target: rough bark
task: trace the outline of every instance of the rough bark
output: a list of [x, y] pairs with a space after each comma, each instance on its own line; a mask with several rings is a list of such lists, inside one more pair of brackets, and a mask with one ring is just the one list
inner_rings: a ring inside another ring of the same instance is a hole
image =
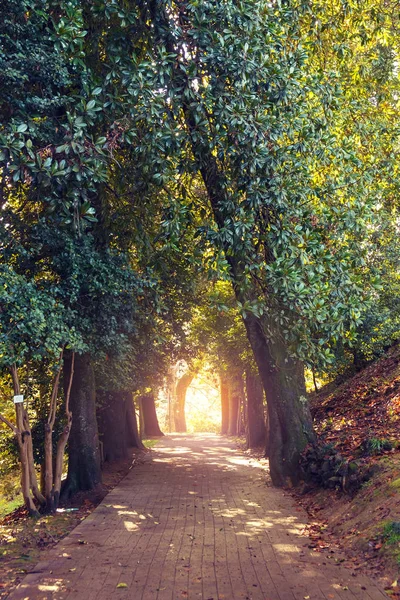
[[140, 397], [141, 413], [143, 421], [143, 425], [142, 434], [143, 437], [160, 437], [164, 435], [159, 426], [156, 410], [154, 397], [153, 393], [149, 393]]
[[[62, 496], [67, 499], [77, 492], [93, 489], [101, 482], [100, 458], [98, 432], [96, 416], [96, 404], [95, 381], [90, 356], [89, 354], [75, 355], [75, 373], [72, 383], [70, 399], [70, 408], [73, 418], [69, 441], [69, 451], [68, 474], [65, 484], [62, 489]], [[64, 367], [65, 371], [64, 384], [69, 380], [68, 375], [70, 371], [71, 359], [67, 354], [64, 360]]]
[[[16, 428], [13, 428], [16, 438], [19, 450], [19, 455], [21, 466], [21, 489], [25, 504], [30, 516], [38, 516], [38, 512], [31, 493], [31, 489], [34, 496], [38, 495], [39, 504], [44, 504], [44, 498], [39, 492], [34, 469], [33, 455], [32, 436], [28, 417], [23, 403], [15, 403], [16, 421]], [[18, 374], [16, 365], [12, 365], [11, 372], [13, 383], [14, 395], [20, 395], [21, 393]], [[34, 487], [36, 481], [37, 495], [32, 488], [32, 482]]]
[[237, 427], [237, 431], [239, 436], [244, 435], [246, 430], [245, 421], [246, 423], [245, 406], [245, 396], [244, 391], [243, 376], [241, 376], [240, 381], [240, 386], [239, 403], [238, 410]]
[[265, 417], [266, 431], [265, 439], [264, 452], [264, 457], [269, 458], [270, 450], [270, 422], [268, 414], [268, 405], [267, 407], [267, 413]]
[[103, 450], [103, 462], [110, 462], [126, 458], [129, 454], [129, 447], [143, 447], [138, 434], [135, 414], [133, 404], [132, 393], [124, 391], [103, 391], [97, 393], [99, 435]]
[[187, 431], [187, 427], [185, 413], [185, 405], [187, 389], [188, 389], [194, 377], [193, 373], [186, 373], [179, 379], [176, 385], [175, 391], [174, 408], [173, 406], [175, 432], [185, 433]]
[[[288, 354], [281, 334], [274, 323], [275, 334], [272, 339], [266, 336], [261, 318], [249, 313], [244, 320], [249, 341], [256, 361], [267, 399], [269, 420], [269, 456], [271, 477], [274, 485], [281, 486], [296, 484], [300, 479], [299, 458], [307, 443], [315, 440], [305, 387], [303, 365]], [[201, 148], [197, 148], [196, 154], [202, 162], [200, 168], [208, 193], [217, 225], [224, 228], [224, 216], [221, 206], [221, 200], [226, 194], [214, 157], [208, 153], [205, 161], [200, 154]], [[233, 279], [236, 298], [243, 304], [246, 300], [240, 285], [242, 277], [242, 264], [231, 251], [227, 256]]]
[[246, 432], [247, 448], [253, 449], [265, 445], [266, 441], [266, 425], [264, 415], [264, 392], [261, 379], [258, 374], [247, 371], [245, 380], [246, 382], [246, 392], [247, 400], [246, 404], [247, 416], [247, 423]]
[[243, 394], [243, 388], [242, 373], [229, 373], [229, 385], [228, 383], [229, 390], [229, 412], [228, 431], [228, 435], [238, 435], [238, 430], [239, 414], [241, 402], [241, 398]]
[[103, 392], [97, 392], [99, 438], [102, 445], [102, 460], [105, 462], [110, 462], [121, 459], [126, 458], [128, 454], [127, 431], [126, 408], [124, 393], [116, 391], [107, 391]]
[[221, 371], [220, 376], [220, 386], [221, 408], [221, 434], [223, 435], [228, 433], [229, 421], [229, 389], [227, 375]]
[[65, 450], [68, 441], [72, 426], [72, 414], [70, 411], [70, 397], [75, 368], [75, 355], [74, 351], [71, 355], [69, 363], [69, 372], [67, 377], [64, 370], [64, 393], [65, 413], [66, 423], [61, 434], [58, 439], [57, 446], [54, 470], [53, 493], [53, 508], [57, 509], [59, 503], [63, 470]]
[[[288, 354], [280, 333], [274, 323], [275, 333], [273, 339], [269, 339], [265, 333], [261, 318], [249, 313], [244, 320], [249, 341], [255, 358], [266, 395], [268, 406], [270, 436], [269, 441], [269, 453], [271, 476], [274, 485], [281, 486], [297, 483], [300, 477], [299, 462], [300, 455], [308, 442], [315, 439], [305, 388], [303, 366]], [[191, 145], [199, 164], [199, 168], [206, 187], [217, 226], [222, 230], [225, 225], [224, 205], [229, 206], [229, 199], [225, 190], [223, 174], [219, 170], [215, 157], [211, 153], [207, 144], [203, 145], [197, 136]], [[247, 299], [244, 295], [241, 286], [241, 281], [244, 275], [242, 263], [229, 245], [226, 254], [234, 284], [234, 290], [237, 300], [243, 304]], [[192, 108], [185, 107], [186, 118], [189, 130], [194, 132], [196, 126]]]
[[[287, 352], [283, 338], [275, 323], [272, 324], [275, 331], [273, 338], [266, 337], [262, 319], [248, 312], [244, 321], [249, 341], [256, 361], [267, 399], [269, 419], [269, 456], [271, 477], [274, 485], [281, 486], [296, 484], [300, 477], [299, 460], [301, 452], [309, 442], [315, 439], [305, 388], [304, 369], [301, 363], [293, 359]], [[199, 163], [199, 169], [206, 187], [216, 223], [219, 229], [225, 228], [225, 207], [230, 205], [224, 183], [224, 176], [219, 169], [216, 159], [211, 153], [208, 145], [202, 143], [200, 137], [192, 137], [192, 148], [195, 156]], [[230, 245], [226, 247], [226, 256], [231, 271], [235, 296], [243, 304], [247, 299], [240, 284], [244, 276], [243, 264]], [[186, 121], [190, 132], [195, 132], [196, 124], [192, 107], [185, 106]]]
[[133, 448], [144, 449], [145, 447], [142, 442], [140, 438], [137, 420], [135, 406], [132, 393], [127, 392], [127, 397], [126, 404], [127, 412], [126, 416], [127, 420], [127, 425], [128, 445]]
[[269, 433], [268, 451], [270, 463], [271, 477], [275, 485], [283, 486], [297, 483], [300, 477], [299, 462], [300, 455], [308, 442], [314, 441], [315, 437], [306, 394], [303, 365], [289, 356], [284, 343], [277, 337], [273, 341], [267, 340], [258, 319], [248, 314], [245, 323], [250, 343], [252, 347], [266, 394], [268, 407]]

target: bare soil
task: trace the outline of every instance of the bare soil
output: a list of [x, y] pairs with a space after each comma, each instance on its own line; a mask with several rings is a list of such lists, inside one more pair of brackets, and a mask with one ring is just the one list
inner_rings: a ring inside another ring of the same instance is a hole
[[[400, 346], [395, 346], [383, 357], [338, 387], [332, 384], [311, 397], [315, 425], [322, 443], [331, 444], [348, 460], [357, 460], [360, 470], [371, 473], [369, 479], [356, 494], [350, 496], [339, 490], [292, 490], [296, 499], [307, 511], [312, 521], [308, 529], [312, 546], [318, 551], [334, 554], [337, 548], [344, 551], [349, 562], [353, 564], [355, 572], [364, 572], [378, 579], [392, 598], [400, 598], [400, 543], [388, 540], [384, 532], [386, 525], [400, 521], [400, 455], [399, 451], [400, 413]], [[389, 441], [392, 449], [383, 449]]]

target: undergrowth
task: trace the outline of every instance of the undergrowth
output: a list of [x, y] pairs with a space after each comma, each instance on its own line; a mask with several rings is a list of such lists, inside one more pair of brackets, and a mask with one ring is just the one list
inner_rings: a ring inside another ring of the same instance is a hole
[[384, 526], [383, 533], [383, 539], [386, 545], [389, 546], [392, 551], [393, 552], [399, 566], [400, 566], [400, 521], [391, 521]]

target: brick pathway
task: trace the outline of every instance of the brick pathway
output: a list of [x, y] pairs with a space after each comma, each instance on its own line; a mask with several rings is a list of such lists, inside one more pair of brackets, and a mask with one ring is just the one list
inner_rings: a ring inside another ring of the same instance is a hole
[[370, 579], [361, 576], [353, 577], [350, 571], [327, 559], [327, 554], [316, 554], [307, 548], [308, 540], [302, 533], [307, 516], [281, 491], [265, 485], [265, 476], [256, 462], [240, 454], [230, 440], [214, 435], [181, 436], [173, 435], [162, 440], [153, 453], [153, 460], [137, 466], [73, 532], [48, 553], [46, 562], [39, 563], [10, 596], [8, 600], [115, 600], [180, 600], [185, 598], [211, 600], [381, 600], [388, 597]]

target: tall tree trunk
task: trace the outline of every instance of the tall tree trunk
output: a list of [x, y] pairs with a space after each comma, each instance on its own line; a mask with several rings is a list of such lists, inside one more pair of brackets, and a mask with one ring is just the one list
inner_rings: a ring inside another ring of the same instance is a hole
[[178, 432], [185, 433], [187, 429], [185, 413], [185, 405], [187, 389], [188, 389], [194, 377], [193, 373], [186, 373], [179, 379], [176, 385], [175, 391], [174, 412], [174, 419], [175, 431]]
[[52, 494], [53, 498], [53, 508], [57, 509], [59, 502], [61, 489], [64, 460], [66, 446], [68, 442], [72, 426], [72, 414], [70, 410], [70, 397], [75, 369], [75, 353], [73, 352], [70, 357], [68, 378], [64, 371], [64, 406], [66, 422], [57, 442], [56, 456], [55, 458], [54, 473], [53, 490]]
[[267, 413], [265, 417], [265, 434], [264, 453], [264, 457], [269, 458], [270, 452], [270, 428], [269, 426], [270, 422], [268, 414], [268, 405], [267, 408]]
[[133, 398], [133, 394], [129, 392], [126, 392], [127, 397], [126, 399], [127, 415], [126, 413], [127, 421], [127, 425], [128, 445], [133, 448], [144, 449], [145, 447], [142, 442], [140, 438], [137, 420], [134, 400]]
[[44, 487], [44, 493], [46, 500], [46, 507], [48, 512], [53, 512], [53, 500], [52, 496], [53, 484], [53, 431], [51, 426], [47, 423], [45, 423], [44, 444], [45, 464]]
[[125, 392], [117, 391], [102, 391], [97, 393], [97, 399], [98, 409], [97, 409], [99, 433], [100, 440], [103, 445], [103, 462], [110, 462], [125, 458], [128, 454], [127, 415], [126, 397]]
[[125, 458], [129, 455], [129, 449], [134, 448], [145, 449], [140, 439], [132, 395], [132, 393], [127, 391], [103, 391], [98, 394], [98, 420], [100, 440], [103, 444], [103, 458], [104, 462], [110, 462]]
[[166, 378], [166, 383], [167, 405], [166, 426], [169, 434], [173, 431], [174, 424], [173, 421], [173, 408], [175, 396], [175, 389], [176, 381], [175, 372], [174, 368], [170, 368]]
[[256, 448], [265, 445], [266, 441], [266, 425], [264, 415], [264, 392], [261, 379], [258, 374], [252, 373], [250, 370], [246, 372], [246, 391], [247, 401], [246, 405], [247, 413], [247, 425], [246, 430], [247, 448]]
[[312, 374], [314, 387], [316, 393], [318, 393], [319, 389], [318, 388], [317, 382], [314, 370], [312, 370]]
[[220, 374], [220, 386], [221, 408], [221, 434], [224, 435], [228, 433], [229, 423], [229, 388], [228, 381], [226, 373], [222, 372]]
[[258, 319], [252, 315], [248, 315], [245, 320], [248, 335], [256, 360], [267, 398], [269, 426], [269, 441], [268, 445], [271, 475], [274, 484], [282, 486], [296, 483], [300, 480], [299, 459], [302, 451], [309, 442], [316, 440], [306, 394], [303, 365], [288, 354], [284, 342], [277, 337], [272, 341], [267, 340]]
[[28, 457], [28, 447], [26, 441], [26, 434], [23, 430], [22, 434], [17, 434], [16, 436], [19, 449], [19, 456], [21, 464], [21, 488], [25, 506], [28, 510], [30, 516], [38, 516], [39, 514], [32, 497], [30, 490], [29, 462]]
[[[95, 382], [91, 359], [89, 354], [77, 355], [75, 357], [75, 373], [72, 383], [70, 399], [70, 408], [73, 418], [69, 441], [69, 451], [68, 476], [62, 490], [62, 496], [67, 499], [77, 492], [89, 490], [97, 486], [101, 481], [100, 457], [98, 431], [96, 416], [96, 401]], [[68, 382], [71, 363], [71, 357], [67, 355], [64, 359], [64, 385]]]
[[34, 460], [32, 434], [28, 414], [24, 409], [23, 420], [24, 426], [24, 430], [27, 435], [26, 440], [29, 471], [30, 484], [33, 495], [38, 504], [43, 507], [46, 503], [44, 497], [40, 491], [40, 487], [37, 478], [36, 469]]
[[154, 396], [153, 392], [145, 395], [142, 395], [140, 399], [142, 411], [143, 425], [143, 429], [142, 433], [143, 437], [159, 437], [164, 435], [159, 426], [156, 410]]
[[229, 412], [228, 435], [238, 435], [238, 420], [240, 407], [241, 403], [241, 399], [243, 395], [243, 383], [242, 374], [237, 372], [229, 373]]
[[245, 398], [243, 381], [243, 377], [241, 377], [241, 387], [239, 397], [238, 415], [237, 424], [237, 432], [239, 436], [244, 435], [246, 430], [245, 429]]
[[59, 503], [62, 481], [65, 451], [71, 430], [72, 426], [72, 414], [67, 409], [66, 414], [66, 423], [58, 440], [57, 445], [54, 474], [53, 497], [53, 505], [54, 509], [57, 509]]

